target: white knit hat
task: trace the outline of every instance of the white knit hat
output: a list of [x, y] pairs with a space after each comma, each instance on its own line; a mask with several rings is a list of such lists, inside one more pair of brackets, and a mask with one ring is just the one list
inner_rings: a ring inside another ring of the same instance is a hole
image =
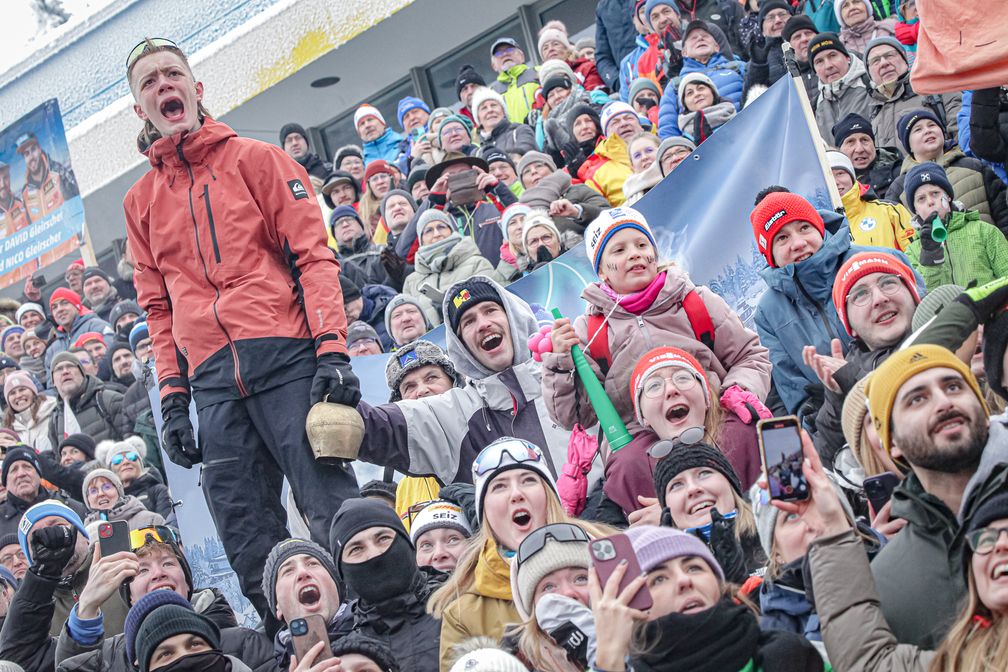
[[695, 71], [683, 76], [678, 85], [678, 97], [680, 106], [685, 110], [686, 105], [683, 99], [686, 87], [691, 83], [700, 83], [709, 87], [713, 93], [716, 102], [719, 95], [717, 87], [707, 75], [701, 72]]
[[502, 95], [487, 86], [482, 86], [474, 89], [470, 103], [470, 110], [478, 124], [478, 112], [481, 105], [488, 100], [493, 100], [500, 104], [506, 114], [507, 107], [504, 99]]
[[629, 207], [622, 206], [604, 211], [586, 228], [584, 238], [587, 256], [597, 275], [599, 270], [602, 255], [605, 246], [614, 234], [623, 228], [633, 228], [639, 230], [647, 236], [657, 252], [657, 245], [651, 230], [644, 216], [638, 211]]
[[463, 656], [451, 667], [450, 672], [529, 672], [519, 660], [510, 654], [500, 649], [487, 647], [472, 651]]
[[363, 104], [354, 112], [354, 127], [356, 128], [361, 120], [362, 119], [368, 116], [375, 116], [382, 124], [388, 126], [381, 112], [376, 108], [368, 104]]
[[521, 240], [522, 246], [527, 248], [526, 243], [526, 239], [528, 234], [531, 229], [537, 226], [545, 227], [551, 230], [559, 241], [561, 237], [560, 231], [548, 213], [539, 209], [534, 209], [526, 218], [523, 224]]
[[607, 136], [609, 135], [607, 128], [611, 120], [617, 116], [624, 114], [632, 114], [639, 119], [637, 113], [628, 103], [621, 101], [615, 101], [605, 105], [602, 110], [600, 119], [602, 127], [603, 134]]
[[851, 176], [852, 180], [856, 181], [857, 177], [852, 163], [848, 157], [840, 151], [832, 150], [826, 152], [826, 157], [831, 169], [840, 169], [844, 170]]
[[525, 469], [536, 473], [541, 476], [557, 497], [559, 497], [556, 484], [542, 451], [538, 446], [522, 439], [506, 436], [493, 441], [478, 454], [472, 465], [472, 478], [475, 488], [475, 496], [477, 521], [482, 519], [483, 502], [486, 486], [491, 480], [504, 471], [512, 469]]
[[460, 507], [452, 502], [441, 500], [437, 500], [427, 505], [412, 518], [409, 527], [410, 539], [415, 546], [418, 538], [429, 530], [446, 528], [456, 530], [463, 533], [466, 538], [471, 537], [472, 531]]
[[541, 57], [542, 53], [543, 47], [548, 41], [558, 41], [567, 45], [568, 49], [572, 48], [568, 35], [564, 33], [560, 30], [555, 28], [550, 28], [543, 30], [538, 39], [537, 48]]

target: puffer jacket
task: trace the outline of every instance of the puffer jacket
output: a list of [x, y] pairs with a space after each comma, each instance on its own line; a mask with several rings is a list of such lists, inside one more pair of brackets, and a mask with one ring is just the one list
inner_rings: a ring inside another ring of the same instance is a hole
[[481, 134], [483, 141], [481, 148], [482, 153], [490, 150], [488, 148], [496, 148], [509, 156], [522, 155], [530, 151], [538, 151], [535, 130], [524, 123], [518, 123], [505, 119], [494, 128], [489, 135]]
[[595, 12], [595, 36], [596, 46], [595, 61], [598, 72], [608, 88], [614, 91], [620, 88], [619, 75], [619, 65], [624, 54], [628, 54], [634, 49], [637, 33], [624, 0], [600, 0], [597, 4]]
[[979, 213], [971, 210], [951, 212], [947, 225], [948, 237], [944, 244], [944, 263], [938, 266], [920, 264], [921, 240], [916, 238], [906, 250], [914, 269], [921, 274], [929, 291], [944, 284], [956, 284], [966, 288], [974, 283], [982, 285], [997, 278], [1008, 276], [1008, 240], [997, 228], [981, 220]]
[[38, 409], [33, 420], [30, 411], [24, 411], [15, 414], [12, 427], [20, 435], [22, 443], [32, 447], [38, 452], [46, 451], [55, 449], [58, 444], [51, 443], [49, 432], [49, 424], [50, 418], [59, 402], [51, 397], [43, 397], [44, 400]]
[[911, 223], [911, 215], [902, 204], [883, 201], [868, 186], [856, 181], [854, 185], [840, 197], [850, 228], [852, 242], [857, 245], [884, 247], [905, 251], [916, 233], [915, 229]]
[[[358, 459], [397, 469], [403, 473], [416, 476], [435, 475], [442, 483], [471, 482], [471, 465], [478, 453], [492, 441], [503, 436], [522, 438], [542, 447], [550, 472], [558, 475], [567, 458], [570, 432], [552, 421], [542, 394], [542, 366], [531, 357], [527, 342], [528, 337], [540, 329], [528, 303], [494, 283], [508, 317], [514, 353], [513, 366], [500, 372], [492, 372], [476, 360], [453, 331], [445, 329], [448, 356], [454, 363], [457, 370], [471, 382], [463, 388], [453, 388], [439, 395], [374, 406], [363, 401], [357, 406], [366, 428]], [[588, 478], [590, 485], [602, 475], [601, 460], [596, 458]], [[455, 297], [445, 296], [446, 305]]]
[[[642, 431], [635, 418], [630, 391], [630, 377], [637, 362], [649, 349], [666, 345], [680, 347], [695, 356], [704, 368], [712, 385], [722, 390], [737, 384], [763, 400], [770, 391], [770, 355], [755, 333], [744, 326], [736, 313], [716, 294], [704, 286], [695, 286], [686, 273], [674, 265], [665, 269], [664, 285], [651, 306], [638, 316], [619, 306], [596, 282], [587, 286], [581, 295], [588, 305], [585, 315], [578, 316], [573, 323], [575, 331], [582, 343], [589, 343], [587, 315], [608, 316], [605, 334], [609, 340], [611, 359], [608, 371], [604, 377], [586, 348], [584, 353], [631, 434]], [[570, 354], [544, 353], [543, 395], [552, 418], [561, 426], [572, 429], [576, 422], [586, 427], [595, 424], [594, 410], [578, 377], [571, 375], [574, 365]], [[714, 350], [698, 340], [682, 303], [689, 291], [696, 291], [704, 303], [714, 326]]]
[[[82, 389], [78, 395], [69, 401], [70, 407], [80, 427], [80, 431], [89, 435], [97, 442], [108, 439], [121, 440], [133, 429], [128, 417], [123, 410], [123, 394], [108, 388], [97, 378], [87, 375]], [[59, 402], [51, 414], [49, 425], [49, 442], [56, 447], [65, 435], [64, 416], [64, 403]]]
[[780, 575], [772, 580], [764, 579], [759, 588], [760, 624], [762, 630], [782, 630], [802, 635], [810, 641], [821, 641], [820, 620], [813, 605], [807, 597], [802, 570], [804, 559], [800, 558], [786, 565]]
[[640, 58], [647, 51], [652, 43], [658, 41], [658, 36], [652, 33], [646, 36], [637, 34], [635, 38], [635, 46], [624, 55], [620, 61], [619, 68], [619, 97], [624, 102], [629, 102], [629, 91], [631, 83], [640, 76], [637, 65]]
[[374, 140], [361, 143], [363, 151], [365, 165], [375, 160], [384, 160], [391, 164], [396, 164], [400, 157], [403, 147], [403, 136], [387, 127], [383, 134]]
[[[254, 630], [238, 626], [234, 613], [223, 594], [216, 587], [196, 591], [190, 599], [195, 611], [210, 619], [221, 631], [221, 651], [242, 661], [254, 672], [270, 672], [276, 669], [272, 644], [266, 636]], [[59, 634], [55, 652], [56, 668], [59, 672], [135, 672], [132, 663], [127, 660], [125, 638], [122, 634], [103, 638], [93, 645], [82, 645], [72, 639], [65, 627]]]
[[475, 570], [475, 580], [473, 586], [448, 605], [443, 612], [440, 641], [440, 658], [442, 671], [449, 669], [454, 658], [452, 650], [455, 645], [473, 637], [484, 636], [496, 640], [501, 637], [507, 625], [521, 622], [512, 600], [509, 563], [501, 556], [493, 539], [487, 539]]
[[[444, 291], [457, 282], [478, 275], [494, 276], [495, 271], [488, 260], [481, 256], [474, 240], [469, 237], [462, 238], [458, 233], [453, 233], [449, 237], [431, 245], [420, 246], [415, 256], [415, 271], [405, 278], [403, 293], [417, 298], [431, 324], [436, 325], [442, 322], [440, 311], [441, 299]], [[430, 287], [429, 293], [422, 292], [423, 287]]]
[[973, 141], [976, 145], [974, 152], [977, 157], [995, 163], [1008, 164], [1008, 107], [1002, 103], [1004, 96], [1001, 88], [976, 90], [972, 94], [972, 98], [969, 128]]
[[866, 20], [853, 26], [844, 25], [841, 29], [839, 35], [841, 41], [846, 48], [853, 53], [863, 54], [868, 44], [871, 40], [881, 37], [895, 37], [895, 18], [886, 18], [880, 21], [870, 15]]
[[688, 74], [695, 72], [702, 73], [711, 79], [715, 86], [720, 99], [732, 102], [736, 109], [740, 109], [741, 99], [745, 81], [747, 65], [742, 60], [726, 58], [722, 53], [716, 53], [704, 64], [685, 56], [679, 76], [669, 81], [662, 94], [659, 106], [658, 135], [663, 138], [683, 135], [679, 125], [679, 117], [681, 110], [678, 93], [679, 81]]
[[[805, 366], [802, 356], [803, 346], [814, 345], [819, 352], [829, 352], [831, 339], [839, 337], [846, 350], [851, 340], [840, 321], [832, 301], [833, 282], [837, 271], [847, 258], [859, 252], [872, 251], [892, 254], [905, 263], [910, 263], [902, 252], [890, 249], [856, 246], [851, 244], [848, 226], [845, 220], [835, 235], [827, 234], [821, 248], [805, 261], [780, 268], [765, 268], [760, 273], [768, 288], [760, 298], [755, 316], [755, 324], [761, 343], [769, 349], [773, 383], [784, 405], [790, 413], [796, 413], [806, 398], [806, 386], [821, 384], [812, 370]], [[826, 223], [826, 229], [832, 229], [839, 216], [829, 211], [819, 211]]]
[[539, 87], [538, 74], [535, 69], [526, 64], [519, 64], [499, 73], [496, 80], [490, 83], [490, 88], [504, 97], [508, 120], [516, 123], [524, 123], [534, 105], [536, 93]]
[[876, 146], [898, 146], [900, 141], [897, 131], [897, 122], [905, 113], [918, 109], [930, 109], [946, 122], [948, 137], [954, 138], [958, 137], [958, 128], [957, 115], [962, 106], [962, 93], [951, 93], [923, 96], [912, 90], [909, 71], [893, 83], [891, 93], [887, 93], [873, 82], [870, 89], [871, 103], [871, 122], [875, 134]]
[[[1002, 155], [1001, 161], [991, 161], [988, 156], [998, 156], [999, 154], [993, 153], [990, 147], [982, 148], [981, 152], [984, 156], [973, 151], [971, 141], [973, 125], [971, 120], [973, 115], [972, 110], [973, 105], [974, 91], [966, 90], [962, 92], [962, 106], [957, 114], [958, 132], [958, 145], [967, 156], [978, 158], [987, 166], [991, 168], [1002, 181], [1008, 183], [1008, 174], [1004, 161], [1008, 160], [1008, 153]], [[978, 141], [993, 142], [993, 149], [998, 152], [1003, 146], [1000, 141], [990, 137], [991, 129], [982, 132]], [[1004, 130], [1008, 139], [1008, 125]], [[1001, 105], [991, 101], [990, 105]], [[1004, 118], [1008, 122], [1008, 111]]]
[[[228, 126], [207, 117], [199, 131], [156, 140], [147, 152], [152, 169], [129, 190], [124, 202], [130, 250], [137, 265], [134, 278], [154, 343], [161, 396], [192, 391], [198, 407], [240, 398], [315, 374], [318, 354], [346, 353], [346, 321], [338, 279], [339, 265], [327, 247], [324, 223], [305, 169], [274, 145], [237, 136]], [[226, 222], [227, 234], [219, 235], [217, 229]]]
[[348, 246], [339, 245], [337, 257], [341, 265], [353, 264], [360, 272], [354, 280], [358, 285], [369, 284], [377, 284], [393, 286], [394, 282], [389, 276], [380, 258], [383, 246], [376, 244], [366, 234], [358, 237]]
[[124, 490], [125, 494], [134, 496], [149, 510], [159, 514], [170, 524], [174, 524], [175, 516], [173, 506], [173, 500], [169, 489], [158, 472], [152, 469], [148, 468]]
[[20, 520], [24, 513], [32, 506], [47, 499], [55, 498], [66, 504], [82, 517], [86, 514], [84, 507], [77, 501], [70, 497], [65, 492], [48, 490], [40, 485], [36, 495], [30, 501], [21, 499], [8, 491], [0, 504], [0, 536], [17, 533]]
[[626, 144], [618, 135], [612, 135], [601, 140], [596, 146], [593, 153], [583, 162], [577, 172], [577, 176], [582, 182], [601, 194], [613, 208], [620, 205], [624, 202], [623, 186], [626, 180], [633, 172]]
[[104, 521], [127, 521], [130, 530], [135, 530], [147, 527], [165, 524], [165, 518], [159, 514], [147, 509], [139, 499], [131, 495], [126, 495], [117, 502], [112, 509], [105, 511], [91, 511], [84, 519], [85, 526], [89, 531], [89, 536], [95, 538], [91, 531], [97, 532], [97, 523]]
[[[983, 221], [994, 225], [1008, 236], [1008, 202], [1005, 197], [1008, 187], [996, 175], [991, 168], [981, 163], [979, 159], [967, 157], [959, 147], [953, 147], [933, 161], [944, 169], [953, 188], [954, 199], [962, 204], [964, 209], [977, 211]], [[906, 201], [904, 193], [905, 178], [910, 169], [919, 163], [913, 156], [906, 156], [901, 166], [901, 174], [893, 180], [886, 194], [886, 200], [900, 202], [910, 210], [910, 205]]]
[[819, 94], [814, 104], [816, 121], [821, 137], [832, 140], [832, 127], [849, 113], [856, 113], [867, 119], [871, 118], [871, 98], [870, 93], [871, 81], [863, 63], [859, 57], [852, 54], [848, 71], [841, 79], [829, 84], [819, 81]]
[[53, 330], [56, 338], [46, 347], [44, 358], [47, 380], [51, 385], [51, 376], [52, 360], [57, 354], [67, 351], [78, 338], [87, 332], [98, 332], [109, 338], [114, 335], [113, 327], [92, 312], [84, 312], [76, 317], [71, 325], [69, 332], [62, 327], [57, 327]]

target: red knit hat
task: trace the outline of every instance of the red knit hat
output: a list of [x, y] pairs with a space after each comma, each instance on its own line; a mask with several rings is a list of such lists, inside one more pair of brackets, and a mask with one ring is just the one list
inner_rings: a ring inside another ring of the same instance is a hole
[[83, 334], [74, 342], [73, 347], [77, 348], [82, 347], [89, 342], [97, 340], [103, 344], [107, 344], [103, 335], [98, 332], [87, 332]]
[[630, 391], [637, 422], [644, 427], [644, 422], [640, 409], [640, 395], [643, 384], [651, 374], [662, 368], [671, 367], [685, 368], [698, 377], [702, 381], [705, 400], [709, 408], [711, 401], [711, 395], [710, 386], [703, 367], [696, 358], [686, 351], [673, 347], [658, 347], [647, 352], [638, 360], [631, 377]]
[[65, 300], [72, 304], [77, 309], [78, 313], [82, 313], [84, 309], [80, 295], [68, 288], [60, 287], [55, 290], [50, 297], [49, 302], [50, 311], [57, 300]]
[[825, 227], [822, 217], [811, 203], [801, 196], [790, 192], [774, 192], [767, 195], [755, 208], [749, 216], [759, 251], [762, 253], [771, 267], [776, 267], [772, 252], [773, 239], [782, 227], [794, 221], [807, 221], [817, 229], [820, 235], [824, 235]]
[[842, 323], [848, 334], [853, 335], [848, 320], [846, 299], [850, 290], [857, 281], [871, 273], [885, 273], [895, 275], [901, 279], [912, 295], [916, 305], [921, 301], [912, 269], [892, 255], [884, 252], [861, 252], [851, 256], [841, 265], [834, 279], [832, 298], [835, 308]]
[[385, 160], [377, 159], [369, 163], [366, 168], [364, 178], [364, 185], [366, 186], [370, 178], [381, 173], [386, 173], [393, 177], [394, 177], [394, 172], [390, 165]]

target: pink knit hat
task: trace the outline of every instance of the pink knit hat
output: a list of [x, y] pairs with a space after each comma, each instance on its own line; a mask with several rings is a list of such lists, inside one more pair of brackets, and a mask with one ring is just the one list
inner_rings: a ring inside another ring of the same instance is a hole
[[680, 557], [697, 557], [705, 561], [723, 583], [724, 579], [723, 570], [707, 546], [695, 536], [677, 529], [650, 525], [641, 525], [628, 528], [625, 533], [630, 540], [642, 571], [648, 572], [666, 561]]
[[4, 398], [9, 402], [10, 395], [13, 390], [20, 387], [26, 387], [30, 389], [38, 395], [38, 388], [30, 374], [24, 371], [18, 370], [7, 375], [4, 384]]

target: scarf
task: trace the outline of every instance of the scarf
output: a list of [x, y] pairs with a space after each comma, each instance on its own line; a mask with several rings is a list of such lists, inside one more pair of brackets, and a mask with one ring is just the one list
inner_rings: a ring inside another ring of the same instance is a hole
[[722, 101], [698, 111], [691, 112], [687, 111], [678, 115], [678, 122], [680, 130], [698, 144], [706, 140], [713, 131], [734, 117], [737, 112], [733, 103], [729, 101]]
[[850, 37], [859, 38], [866, 40], [874, 39], [877, 35], [875, 34], [878, 24], [877, 20], [870, 16], [861, 22], [852, 26], [846, 25], [842, 27], [840, 38], [845, 45]]
[[430, 269], [431, 273], [440, 273], [448, 269], [448, 263], [451, 252], [454, 248], [462, 239], [460, 234], [456, 233], [452, 233], [447, 237], [439, 241], [419, 247], [416, 254], [417, 259]]
[[508, 563], [502, 556], [503, 549], [498, 550], [496, 542], [491, 538], [486, 541], [477, 563], [474, 573], [474, 592], [485, 597], [494, 598], [508, 601], [512, 600], [510, 577], [510, 567]]
[[600, 287], [606, 295], [627, 311], [635, 315], [639, 315], [646, 311], [655, 301], [664, 286], [666, 278], [666, 272], [662, 270], [648, 286], [641, 290], [621, 297], [605, 282], [600, 283]]

